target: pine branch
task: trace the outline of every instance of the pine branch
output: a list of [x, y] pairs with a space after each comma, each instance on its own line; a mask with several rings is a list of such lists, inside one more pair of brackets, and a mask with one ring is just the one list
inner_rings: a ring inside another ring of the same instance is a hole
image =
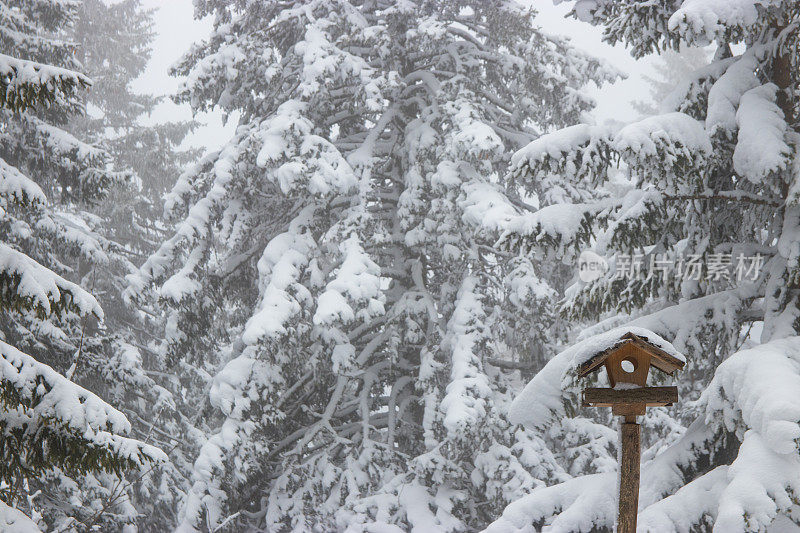
[[777, 199], [767, 198], [751, 193], [743, 191], [721, 191], [714, 193], [689, 194], [685, 195], [663, 195], [663, 199], [671, 201], [706, 200], [735, 201], [776, 207], [781, 207], [784, 203]]
[[[158, 463], [152, 463], [148, 469], [142, 472], [135, 478], [127, 483], [126, 485], [122, 486], [122, 480], [118, 479], [114, 487], [111, 492], [111, 496], [106, 502], [95, 514], [80, 522], [91, 530], [97, 521], [108, 509], [117, 504], [122, 502], [121, 498], [124, 496], [127, 497], [127, 489], [131, 487], [138, 482], [155, 469]], [[177, 441], [172, 448], [166, 452], [168, 456], [178, 445]], [[119, 487], [119, 491], [117, 494], [117, 487]]]
[[534, 362], [512, 361], [495, 358], [484, 358], [484, 362], [496, 367], [506, 370], [518, 370], [531, 371], [535, 369], [536, 367]]

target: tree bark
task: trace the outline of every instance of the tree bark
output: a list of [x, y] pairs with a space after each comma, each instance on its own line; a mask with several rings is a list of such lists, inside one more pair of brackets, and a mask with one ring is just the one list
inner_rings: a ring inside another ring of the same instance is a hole
[[[790, 54], [779, 53], [773, 60], [772, 76], [772, 80], [779, 89], [776, 100], [778, 105], [782, 111], [786, 122], [789, 127], [794, 130], [795, 128], [794, 103], [791, 99], [789, 92], [792, 85], [792, 64]], [[775, 29], [776, 36], [786, 28], [778, 25]]]

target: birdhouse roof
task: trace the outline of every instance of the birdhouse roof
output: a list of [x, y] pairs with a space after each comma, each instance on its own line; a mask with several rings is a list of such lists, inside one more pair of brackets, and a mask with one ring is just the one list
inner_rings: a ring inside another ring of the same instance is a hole
[[647, 353], [651, 356], [650, 362], [653, 366], [670, 375], [676, 370], [682, 369], [686, 362], [685, 357], [670, 344], [657, 335], [641, 328], [635, 328], [639, 331], [628, 331], [614, 339], [607, 339], [606, 343], [595, 347], [594, 353], [584, 353], [580, 364], [576, 365], [575, 369], [579, 377], [583, 377], [600, 369], [606, 359], [619, 350], [630, 344]]

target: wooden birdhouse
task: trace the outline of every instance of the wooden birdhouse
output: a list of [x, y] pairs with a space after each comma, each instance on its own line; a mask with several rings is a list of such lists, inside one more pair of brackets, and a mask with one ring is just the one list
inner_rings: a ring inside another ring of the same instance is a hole
[[604, 407], [612, 407], [614, 414], [634, 416], [643, 415], [646, 407], [653, 406], [667, 406], [677, 401], [677, 387], [646, 387], [647, 380], [651, 367], [670, 375], [684, 367], [684, 361], [668, 353], [645, 338], [630, 332], [620, 337], [620, 341], [612, 347], [593, 355], [577, 369], [578, 377], [584, 378], [590, 374], [605, 369], [611, 388], [588, 388], [584, 390], [583, 404], [587, 406]]
[[636, 529], [639, 482], [640, 450], [641, 436], [637, 416], [644, 415], [647, 407], [673, 405], [678, 399], [678, 391], [676, 386], [648, 387], [647, 380], [651, 367], [670, 375], [684, 367], [685, 360], [669, 353], [643, 336], [628, 332], [610, 346], [591, 355], [576, 369], [578, 377], [585, 378], [590, 374], [605, 369], [611, 388], [584, 388], [582, 406], [601, 407], [612, 407], [612, 414], [621, 416], [621, 446], [619, 508], [617, 533], [635, 533]]

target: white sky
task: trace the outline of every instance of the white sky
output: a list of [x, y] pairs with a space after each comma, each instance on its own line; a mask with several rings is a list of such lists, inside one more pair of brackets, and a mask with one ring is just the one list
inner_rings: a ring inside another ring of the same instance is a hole
[[[155, 18], [155, 31], [157, 35], [152, 44], [153, 52], [149, 63], [145, 71], [133, 85], [133, 90], [160, 95], [171, 95], [177, 92], [181, 80], [168, 74], [169, 68], [179, 60], [192, 44], [205, 38], [212, 31], [212, 21], [210, 17], [200, 21], [194, 19], [192, 0], [142, 0], [143, 7], [156, 9]], [[214, 149], [219, 147], [233, 135], [235, 124], [231, 123], [226, 126], [223, 122], [221, 113], [203, 113], [196, 118], [200, 126], [195, 132], [189, 135], [185, 142], [189, 145]], [[191, 109], [188, 104], [178, 105], [167, 99], [155, 109], [151, 119], [155, 122], [162, 122], [192, 119]]]
[[[602, 122], [610, 119], [626, 121], [635, 118], [636, 114], [630, 104], [632, 100], [648, 98], [648, 87], [642, 78], [642, 74], [651, 73], [650, 60], [635, 61], [622, 46], [611, 47], [601, 41], [601, 30], [588, 24], [564, 18], [569, 9], [569, 2], [554, 6], [551, 0], [528, 0], [539, 12], [537, 23], [551, 33], [565, 35], [571, 38], [575, 45], [603, 58], [630, 77], [613, 85], [590, 89], [591, 94], [597, 99], [598, 107], [595, 113], [597, 120]], [[193, 43], [206, 37], [213, 27], [210, 17], [200, 21], [193, 19], [192, 0], [143, 0], [144, 7], [156, 9], [155, 20], [155, 29], [157, 36], [153, 43], [153, 55], [147, 69], [134, 85], [134, 90], [161, 95], [174, 94], [181, 81], [168, 75], [168, 70]], [[231, 121], [225, 126], [220, 113], [205, 113], [196, 118], [201, 126], [186, 140], [189, 145], [211, 148], [217, 148], [232, 136], [235, 125]], [[188, 105], [177, 105], [168, 100], [157, 107], [151, 119], [156, 122], [187, 119], [191, 118], [191, 112]]]
[[552, 0], [527, 0], [539, 13], [536, 20], [537, 24], [550, 33], [557, 34], [569, 37], [575, 46], [604, 59], [629, 77], [612, 85], [605, 85], [600, 88], [594, 88], [589, 91], [597, 101], [597, 108], [594, 115], [598, 121], [603, 122], [609, 119], [623, 121], [634, 120], [639, 114], [630, 106], [633, 100], [648, 100], [650, 86], [643, 80], [643, 75], [653, 75], [652, 57], [639, 60], [634, 59], [623, 45], [612, 46], [602, 41], [602, 30], [587, 23], [578, 21], [572, 18], [564, 18], [571, 8], [572, 2], [564, 2], [554, 6]]

